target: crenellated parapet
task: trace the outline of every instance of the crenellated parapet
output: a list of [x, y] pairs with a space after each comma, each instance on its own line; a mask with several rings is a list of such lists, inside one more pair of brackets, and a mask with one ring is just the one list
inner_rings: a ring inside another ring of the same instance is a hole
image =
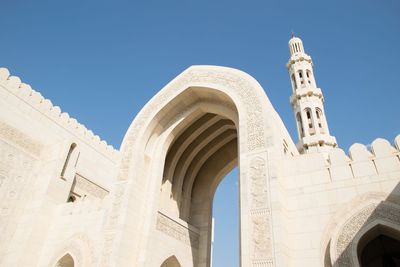
[[0, 68], [0, 85], [8, 91], [35, 109], [40, 112], [59, 125], [87, 144], [94, 147], [101, 152], [109, 157], [115, 160], [118, 154], [118, 150], [114, 149], [111, 145], [108, 145], [106, 141], [102, 140], [90, 130], [80, 123], [75, 119], [70, 117], [68, 113], [61, 111], [60, 107], [54, 106], [50, 100], [45, 98], [38, 92], [32, 89], [30, 85], [21, 82], [20, 78], [15, 76], [11, 76], [7, 68]]
[[400, 134], [394, 139], [394, 146], [391, 145], [389, 141], [381, 138], [374, 140], [369, 149], [367, 146], [357, 143], [352, 145], [349, 150], [349, 155], [346, 155], [343, 149], [335, 148], [330, 151], [328, 158], [329, 165], [328, 166], [332, 180], [343, 180], [341, 179], [369, 176], [400, 171]]
[[300, 156], [287, 158], [283, 159], [280, 165], [279, 172], [281, 177], [288, 181], [296, 181], [295, 187], [302, 186], [309, 186], [350, 179], [368, 177], [383, 177], [396, 175], [400, 177], [400, 134], [395, 139], [393, 145], [387, 140], [381, 138], [375, 139], [369, 147], [361, 144], [356, 143], [351, 146], [347, 155], [343, 149], [338, 148], [334, 148], [328, 153], [327, 158], [323, 153], [304, 154]]

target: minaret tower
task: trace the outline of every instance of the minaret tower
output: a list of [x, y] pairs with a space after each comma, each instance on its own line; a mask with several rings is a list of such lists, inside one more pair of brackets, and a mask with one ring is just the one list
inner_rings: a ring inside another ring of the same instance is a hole
[[298, 135], [299, 140], [297, 147], [300, 153], [308, 153], [321, 152], [325, 154], [332, 148], [337, 146], [335, 137], [330, 135], [328, 126], [324, 110], [324, 99], [321, 89], [317, 87], [314, 76], [313, 69], [313, 63], [311, 57], [305, 53], [303, 44], [300, 38], [296, 37], [293, 34], [289, 42], [290, 58], [287, 64], [287, 68], [290, 76], [292, 88], [292, 95], [289, 99], [294, 112], [297, 125]]

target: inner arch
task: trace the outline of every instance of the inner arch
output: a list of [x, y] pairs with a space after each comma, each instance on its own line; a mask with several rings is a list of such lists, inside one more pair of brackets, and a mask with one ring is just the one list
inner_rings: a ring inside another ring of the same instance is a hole
[[237, 131], [234, 122], [220, 115], [211, 113], [204, 113], [190, 124], [176, 136], [168, 150], [166, 157], [163, 175], [163, 180], [161, 189], [160, 210], [170, 215], [174, 215], [197, 227], [201, 225], [195, 216], [197, 203], [211, 202], [213, 196], [217, 185], [227, 172], [229, 172], [237, 163]]
[[[158, 133], [153, 134], [154, 138], [148, 142], [148, 145], [157, 144], [157, 136], [168, 136], [164, 140], [166, 140], [164, 167], [162, 173], [160, 196], [158, 206], [160, 212], [171, 218], [179, 218], [195, 228], [199, 235], [197, 246], [198, 250], [193, 254], [195, 266], [209, 266], [211, 257], [212, 206], [214, 194], [219, 183], [238, 163], [238, 114], [234, 104], [228, 96], [221, 92], [207, 88], [190, 88], [168, 104], [159, 114], [164, 115], [157, 119], [158, 124], [153, 126]], [[146, 151], [152, 151], [146, 147]], [[174, 125], [171, 122], [176, 121]]]

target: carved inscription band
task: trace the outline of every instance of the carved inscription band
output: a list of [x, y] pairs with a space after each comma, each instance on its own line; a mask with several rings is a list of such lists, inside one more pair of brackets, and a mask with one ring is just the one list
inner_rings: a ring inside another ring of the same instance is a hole
[[163, 214], [159, 212], [157, 215], [157, 221], [156, 228], [160, 231], [175, 239], [180, 241], [195, 248], [198, 248], [199, 238], [199, 234], [193, 231]]
[[[393, 205], [384, 203], [378, 204], [371, 204], [367, 206], [348, 220], [341, 230], [336, 242], [336, 248], [335, 248], [337, 257], [338, 257], [335, 263], [335, 266], [342, 267], [350, 267], [354, 265], [351, 249], [353, 246], [354, 238], [359, 231], [366, 225], [371, 222], [378, 219], [385, 221], [390, 222], [396, 225], [400, 225], [400, 209]], [[336, 260], [332, 259], [334, 261]]]
[[23, 149], [37, 156], [38, 155], [40, 154], [41, 146], [41, 145], [30, 138], [30, 137], [9, 125], [1, 121], [0, 122], [0, 138], [6, 140], [7, 142], [11, 142], [17, 145]]

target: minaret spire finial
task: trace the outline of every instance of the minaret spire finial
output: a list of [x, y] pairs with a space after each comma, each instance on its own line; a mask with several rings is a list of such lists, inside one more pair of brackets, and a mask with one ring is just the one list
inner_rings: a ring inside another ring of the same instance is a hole
[[295, 34], [294, 36], [294, 32], [295, 31], [291, 30], [291, 38], [294, 38]]

